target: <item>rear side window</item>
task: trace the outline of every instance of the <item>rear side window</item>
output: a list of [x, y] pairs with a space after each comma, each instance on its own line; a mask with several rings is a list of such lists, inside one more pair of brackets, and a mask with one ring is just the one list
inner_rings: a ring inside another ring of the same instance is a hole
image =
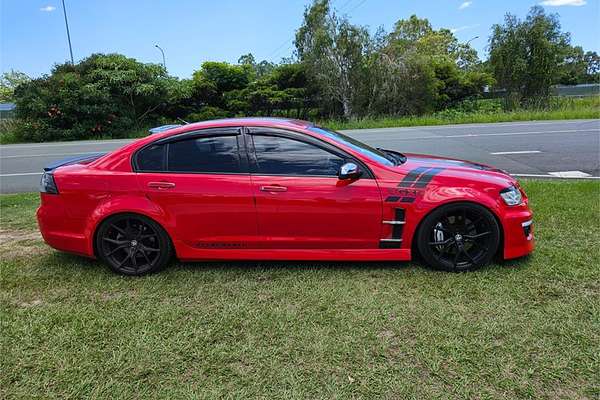
[[277, 136], [271, 136], [253, 135], [253, 140], [256, 158], [257, 170], [258, 174], [275, 175], [295, 175], [318, 176], [336, 176], [340, 168], [344, 163], [344, 159], [321, 148], [311, 144], [296, 140]]
[[239, 153], [236, 136], [213, 136], [211, 137], [197, 137], [185, 140], [174, 142], [168, 144], [167, 169], [171, 172], [219, 173], [237, 173], [241, 172], [239, 157]]
[[137, 156], [137, 168], [142, 171], [157, 172], [164, 171], [165, 169], [164, 161], [165, 151], [165, 145], [152, 145], [145, 148], [140, 151]]

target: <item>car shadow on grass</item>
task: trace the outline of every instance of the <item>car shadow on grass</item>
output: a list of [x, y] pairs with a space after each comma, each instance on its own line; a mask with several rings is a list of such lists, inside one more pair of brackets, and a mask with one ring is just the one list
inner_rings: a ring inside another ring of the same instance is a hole
[[[237, 273], [253, 273], [271, 271], [300, 271], [321, 270], [351, 272], [356, 271], [388, 271], [395, 270], [407, 272], [419, 271], [429, 273], [449, 273], [430, 268], [418, 259], [414, 261], [363, 261], [359, 262], [349, 261], [283, 261], [279, 260], [223, 261], [185, 262], [174, 259], [160, 274], [165, 274], [185, 272], [190, 273], [220, 272]], [[78, 270], [97, 271], [101, 273], [113, 274], [109, 268], [100, 261], [66, 253], [55, 252], [48, 256], [53, 264], [71, 267]], [[532, 260], [531, 255], [517, 259], [509, 260], [499, 260], [494, 263], [481, 268], [474, 272], [484, 273], [499, 270], [519, 270], [529, 267]]]

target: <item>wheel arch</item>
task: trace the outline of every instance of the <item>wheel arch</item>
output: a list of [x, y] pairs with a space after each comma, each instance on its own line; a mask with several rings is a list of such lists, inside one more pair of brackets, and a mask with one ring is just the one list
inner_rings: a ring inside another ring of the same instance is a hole
[[98, 257], [97, 250], [97, 236], [100, 228], [104, 222], [113, 217], [121, 215], [134, 215], [141, 216], [147, 218], [151, 220], [164, 230], [169, 240], [172, 247], [173, 251], [175, 251], [174, 241], [171, 235], [162, 223], [154, 218], [150, 215], [141, 212], [133, 211], [122, 211], [120, 212], [116, 212], [106, 215], [100, 220], [97, 223], [91, 237], [93, 254], [96, 258]]
[[427, 217], [435, 211], [442, 207], [455, 204], [467, 203], [479, 206], [484, 208], [491, 213], [491, 214], [495, 219], [499, 228], [499, 244], [495, 256], [503, 253], [504, 247], [504, 228], [497, 210], [485, 203], [475, 201], [468, 199], [458, 199], [446, 202], [437, 205], [431, 208], [421, 216], [411, 236], [411, 253], [421, 257], [418, 247], [416, 238], [422, 226], [422, 224]]
[[143, 216], [150, 219], [164, 229], [167, 234], [175, 252], [176, 253], [174, 230], [173, 226], [167, 214], [161, 209], [144, 196], [122, 196], [124, 197], [111, 198], [98, 206], [90, 216], [86, 229], [86, 236], [88, 239], [88, 253], [96, 258], [96, 238], [98, 230], [102, 223], [112, 216], [123, 214], [134, 214]]

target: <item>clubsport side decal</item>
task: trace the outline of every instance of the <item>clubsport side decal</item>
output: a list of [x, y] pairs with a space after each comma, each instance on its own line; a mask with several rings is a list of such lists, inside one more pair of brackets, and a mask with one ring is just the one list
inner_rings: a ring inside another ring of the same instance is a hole
[[398, 185], [398, 189], [399, 196], [390, 196], [386, 198], [385, 202], [395, 202], [399, 201], [402, 203], [413, 203], [417, 197], [418, 191], [417, 189], [422, 189], [426, 187], [437, 174], [444, 170], [444, 168], [434, 167], [419, 167], [409, 171], [409, 172]]

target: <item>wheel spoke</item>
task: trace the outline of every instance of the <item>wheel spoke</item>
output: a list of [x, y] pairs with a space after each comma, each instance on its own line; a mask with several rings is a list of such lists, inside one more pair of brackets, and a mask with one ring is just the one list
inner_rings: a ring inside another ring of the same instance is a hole
[[443, 246], [448, 245], [448, 244], [453, 242], [455, 240], [452, 238], [450, 238], [440, 242], [436, 241], [437, 242], [429, 242], [428, 244], [431, 246]]
[[476, 229], [476, 225], [483, 219], [483, 216], [479, 216], [475, 221], [471, 221], [466, 227], [467, 231], [468, 230], [472, 227], [474, 229]]
[[127, 236], [127, 232], [121, 228], [119, 227], [115, 224], [111, 224], [111, 227], [118, 231], [120, 233], [125, 236]]
[[152, 248], [145, 246], [143, 246], [143, 250], [150, 252], [158, 252], [161, 250], [157, 248]]
[[463, 238], [471, 240], [473, 240], [481, 238], [491, 234], [491, 231], [485, 231], [487, 232], [483, 232], [473, 235], [463, 235]]
[[144, 250], [145, 249], [140, 249], [139, 253], [140, 252], [143, 255], [146, 260], [147, 264], [150, 265], [152, 264], [147, 254]]
[[130, 259], [131, 255], [131, 252], [128, 252], [127, 256], [120, 262], [119, 263], [117, 266], [117, 268], [119, 268], [123, 266], [128, 259]]
[[472, 263], [474, 265], [476, 265], [476, 263], [472, 256], [463, 248], [462, 251]]
[[458, 262], [459, 257], [461, 252], [458, 248], [458, 246], [457, 245], [456, 250], [457, 250], [455, 256], [453, 260], [453, 266], [456, 267]]
[[136, 271], [138, 270], [137, 259], [137, 250], [133, 250], [131, 253], [132, 266], [134, 267]]
[[115, 248], [108, 253], [107, 252], [106, 256], [110, 256], [117, 252], [119, 250], [121, 250], [127, 247], [129, 245], [127, 244], [123, 244], [121, 245], [120, 245]]
[[118, 240], [105, 237], [103, 237], [102, 240], [118, 245], [123, 245], [129, 243], [129, 241], [125, 240]]

